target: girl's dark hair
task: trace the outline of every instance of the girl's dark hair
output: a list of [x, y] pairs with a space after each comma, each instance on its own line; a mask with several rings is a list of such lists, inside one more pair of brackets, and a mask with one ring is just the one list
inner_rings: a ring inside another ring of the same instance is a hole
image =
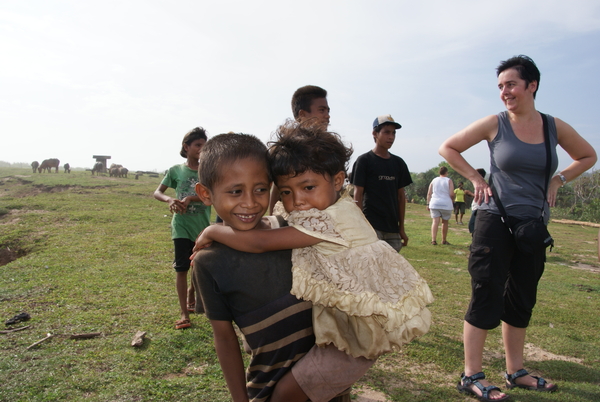
[[441, 166], [439, 170], [439, 174], [442, 175], [446, 174], [448, 172], [448, 168], [445, 166]]
[[185, 149], [184, 145], [190, 145], [196, 140], [201, 139], [208, 140], [206, 132], [202, 127], [196, 127], [185, 134], [185, 135], [182, 141], [182, 145], [180, 153], [181, 157], [187, 158], [187, 153]]
[[248, 158], [252, 158], [265, 164], [265, 170], [267, 170], [267, 148], [258, 138], [252, 135], [239, 133], [228, 133], [214, 136], [205, 144], [200, 155], [199, 162], [198, 175], [199, 183], [212, 191], [221, 178], [220, 174], [223, 170], [224, 166], [233, 164], [238, 160]]
[[520, 78], [524, 80], [528, 86], [531, 82], [536, 81], [537, 83], [537, 88], [533, 95], [535, 99], [540, 83], [541, 74], [534, 61], [529, 57], [525, 55], [517, 55], [519, 56], [514, 56], [500, 63], [496, 70], [497, 76], [504, 71], [513, 67], [519, 74]]
[[348, 163], [353, 151], [351, 147], [346, 147], [338, 134], [324, 130], [312, 121], [300, 123], [288, 119], [284, 124], [279, 127], [274, 134], [275, 140], [269, 143], [269, 167], [272, 178], [276, 180], [278, 176], [295, 176], [310, 171], [319, 174], [333, 176], [341, 171], [346, 172]]

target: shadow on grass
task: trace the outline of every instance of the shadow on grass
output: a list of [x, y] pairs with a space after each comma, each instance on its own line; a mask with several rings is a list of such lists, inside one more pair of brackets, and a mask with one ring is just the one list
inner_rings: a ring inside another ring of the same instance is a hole
[[[550, 360], [552, 361], [532, 362], [527, 362], [526, 365], [531, 369], [538, 370], [551, 379], [576, 383], [587, 383], [596, 385], [600, 385], [600, 370], [592, 368], [576, 363], [557, 360]], [[600, 389], [599, 392], [596, 396], [596, 400], [600, 400]]]
[[[554, 360], [549, 361], [535, 362], [530, 361], [525, 363], [527, 369], [535, 375], [540, 373], [550, 382], [554, 383], [558, 382], [559, 389], [553, 393], [548, 393], [516, 389], [508, 391], [515, 400], [526, 402], [549, 401], [596, 401], [600, 400], [600, 389], [597, 388], [600, 383], [600, 370], [587, 367], [577, 363]], [[569, 384], [562, 384], [559, 382], [564, 382]]]

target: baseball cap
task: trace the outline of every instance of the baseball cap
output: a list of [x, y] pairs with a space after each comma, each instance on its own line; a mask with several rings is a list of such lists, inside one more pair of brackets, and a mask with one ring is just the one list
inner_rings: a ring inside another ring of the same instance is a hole
[[388, 114], [386, 115], [379, 116], [374, 120], [373, 125], [373, 129], [374, 129], [383, 124], [390, 124], [394, 125], [396, 129], [400, 129], [402, 126], [393, 119], [391, 115]]

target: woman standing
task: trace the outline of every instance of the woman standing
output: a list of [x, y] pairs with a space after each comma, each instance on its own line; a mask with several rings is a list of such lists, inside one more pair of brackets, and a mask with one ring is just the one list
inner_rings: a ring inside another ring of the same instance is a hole
[[[465, 316], [463, 337], [465, 360], [464, 373], [457, 387], [459, 391], [471, 394], [482, 400], [500, 401], [509, 397], [486, 381], [482, 369], [483, 349], [488, 330], [495, 328], [502, 322], [502, 332], [506, 358], [506, 384], [509, 389], [515, 387], [547, 392], [556, 390], [557, 386], [530, 375], [523, 367], [523, 354], [526, 330], [536, 301], [537, 286], [544, 269], [545, 249], [533, 254], [526, 254], [519, 250], [507, 226], [503, 222], [494, 198], [500, 199], [509, 218], [509, 224], [542, 216], [547, 224], [549, 216], [548, 207], [554, 206], [558, 189], [593, 166], [597, 159], [594, 149], [568, 124], [547, 114], [552, 163], [550, 172], [554, 172], [558, 164], [555, 147], [559, 144], [574, 161], [566, 168], [555, 175], [546, 184], [546, 153], [542, 115], [535, 109], [535, 98], [540, 82], [540, 72], [532, 59], [521, 55], [501, 62], [497, 69], [500, 97], [507, 110], [478, 120], [452, 136], [441, 145], [439, 152], [457, 172], [472, 181], [476, 200], [479, 204], [469, 259], [472, 288], [471, 302]], [[494, 187], [494, 193], [485, 181], [460, 154], [483, 140], [488, 142], [491, 160], [491, 177]]]
[[448, 223], [452, 215], [454, 192], [454, 188], [452, 180], [447, 177], [448, 173], [448, 169], [445, 165], [439, 168], [440, 176], [432, 180], [429, 186], [427, 196], [427, 209], [429, 210], [432, 221], [431, 231], [432, 245], [437, 245], [437, 234], [440, 221], [442, 221], [442, 244], [447, 245], [451, 244], [447, 241]]

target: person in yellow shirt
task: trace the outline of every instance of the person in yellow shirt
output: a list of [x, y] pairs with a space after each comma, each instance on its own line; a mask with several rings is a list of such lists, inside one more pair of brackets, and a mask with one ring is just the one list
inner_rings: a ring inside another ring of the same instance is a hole
[[[466, 205], [464, 196], [467, 195], [474, 197], [474, 195], [471, 191], [463, 189], [464, 183], [460, 181], [458, 187], [454, 191], [455, 195], [454, 204], [454, 210], [456, 221], [456, 223], [462, 225], [463, 223], [463, 217], [465, 213]], [[458, 216], [460, 212], [460, 222]]]
[[[463, 187], [464, 183], [460, 181], [458, 187], [454, 191], [455, 196], [454, 203], [454, 212], [457, 225], [458, 224], [463, 224], [463, 217], [465, 213], [465, 198], [464, 200], [465, 191]], [[460, 212], [460, 222], [458, 216]]]

